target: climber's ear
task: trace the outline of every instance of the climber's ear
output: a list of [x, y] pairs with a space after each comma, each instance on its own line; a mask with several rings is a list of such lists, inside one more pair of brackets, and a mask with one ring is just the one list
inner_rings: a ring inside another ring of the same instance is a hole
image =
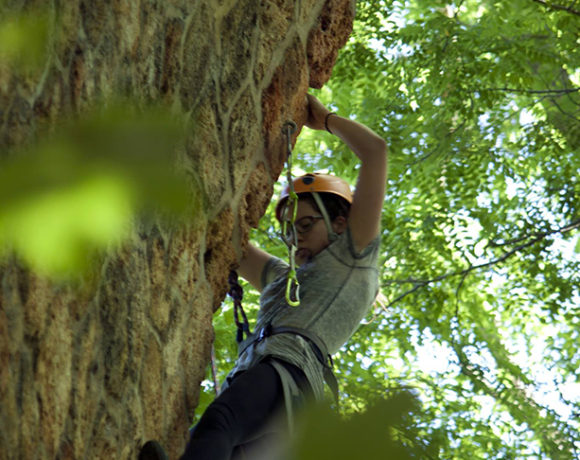
[[333, 220], [332, 225], [333, 229], [337, 234], [341, 234], [346, 230], [348, 221], [347, 220], [344, 216], [338, 216]]

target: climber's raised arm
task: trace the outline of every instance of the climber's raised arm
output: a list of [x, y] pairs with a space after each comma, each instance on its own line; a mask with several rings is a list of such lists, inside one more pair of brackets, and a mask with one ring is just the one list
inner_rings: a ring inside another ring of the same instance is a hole
[[237, 272], [256, 289], [261, 292], [262, 288], [261, 281], [262, 272], [266, 264], [271, 257], [271, 255], [249, 243], [246, 254], [240, 262], [240, 265]]
[[387, 171], [387, 146], [385, 141], [370, 129], [359, 123], [332, 113], [319, 101], [313, 95], [307, 95], [309, 118], [306, 125], [312, 129], [327, 130], [342, 139], [361, 161], [355, 192], [349, 215], [348, 222], [356, 249], [361, 251], [378, 235], [385, 191]]

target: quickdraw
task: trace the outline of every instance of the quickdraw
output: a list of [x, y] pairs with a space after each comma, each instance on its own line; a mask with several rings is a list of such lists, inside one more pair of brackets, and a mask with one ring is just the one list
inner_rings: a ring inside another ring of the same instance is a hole
[[[295, 226], [297, 211], [298, 196], [294, 189], [292, 170], [292, 156], [291, 135], [296, 131], [297, 127], [293, 121], [289, 120], [283, 125], [283, 133], [287, 138], [287, 178], [289, 186], [288, 208], [291, 212], [289, 221], [282, 220], [281, 227], [284, 235], [287, 229], [287, 225], [292, 225], [293, 242], [288, 243], [289, 257], [289, 269], [285, 294], [288, 305], [295, 307], [300, 305], [299, 288], [299, 283], [297, 277], [295, 262], [295, 256], [297, 249], [297, 234]], [[244, 334], [247, 338], [252, 335], [249, 326], [248, 320], [242, 305], [243, 295], [243, 290], [238, 281], [238, 275], [236, 271], [232, 270], [229, 275], [228, 279], [229, 289], [229, 294], [233, 301], [234, 305], [234, 320], [237, 328], [236, 341], [240, 344], [244, 339]], [[293, 300], [292, 296], [293, 290], [295, 296]]]
[[242, 305], [243, 295], [243, 290], [238, 281], [238, 275], [235, 270], [231, 270], [228, 279], [229, 288], [230, 288], [228, 293], [233, 300], [234, 308], [234, 319], [237, 329], [236, 339], [237, 343], [241, 343], [244, 339], [244, 333], [248, 338], [251, 334], [248, 320]]
[[[292, 240], [289, 244], [287, 241], [289, 256], [289, 268], [285, 293], [286, 301], [290, 306], [295, 307], [300, 305], [299, 287], [300, 287], [297, 276], [295, 264], [295, 257], [297, 249], [297, 234], [295, 226], [297, 211], [298, 196], [294, 189], [292, 170], [292, 154], [291, 135], [296, 131], [297, 127], [293, 121], [289, 120], [283, 124], [283, 133], [287, 139], [287, 168], [286, 175], [288, 184], [289, 192], [286, 210], [290, 209], [290, 220], [282, 219], [281, 225], [282, 235], [287, 234], [287, 225], [292, 226]], [[291, 297], [294, 291], [294, 299]]]

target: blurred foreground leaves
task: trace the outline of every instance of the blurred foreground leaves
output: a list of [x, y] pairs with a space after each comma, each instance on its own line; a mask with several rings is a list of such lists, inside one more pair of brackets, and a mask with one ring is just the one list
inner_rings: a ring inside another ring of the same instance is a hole
[[19, 71], [24, 72], [40, 69], [45, 60], [50, 41], [49, 39], [50, 21], [48, 8], [36, 6], [20, 12], [17, 5], [12, 5], [5, 1], [0, 0], [0, 70], [5, 64]]
[[154, 107], [139, 111], [128, 102], [98, 110], [80, 120], [67, 122], [56, 132], [46, 136], [27, 149], [16, 152], [2, 152], [0, 166], [0, 256], [13, 251], [30, 267], [45, 274], [63, 276], [89, 268], [92, 255], [122, 241], [130, 232], [135, 216], [161, 215], [170, 219], [195, 216], [200, 204], [198, 193], [188, 188], [185, 177], [176, 172], [176, 145], [181, 137], [180, 127], [165, 110]]
[[419, 401], [409, 392], [401, 392], [386, 399], [378, 400], [364, 412], [355, 414], [346, 419], [324, 405], [318, 405], [308, 409], [298, 420], [298, 432], [291, 450], [290, 459], [311, 460], [328, 459], [343, 460], [359, 458], [367, 460], [381, 460], [388, 459], [399, 460], [417, 458], [430, 458], [436, 451], [433, 446], [422, 445], [417, 439], [413, 421], [413, 413], [419, 409]]

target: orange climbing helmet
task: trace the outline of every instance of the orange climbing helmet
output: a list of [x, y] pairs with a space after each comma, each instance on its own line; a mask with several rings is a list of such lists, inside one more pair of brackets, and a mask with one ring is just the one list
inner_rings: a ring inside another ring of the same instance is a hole
[[[296, 194], [317, 192], [324, 193], [330, 193], [342, 197], [351, 205], [353, 200], [353, 195], [349, 185], [346, 181], [339, 177], [321, 173], [310, 173], [293, 180], [293, 184]], [[287, 183], [283, 189], [278, 203], [276, 207], [276, 217], [280, 222], [283, 206], [289, 195], [289, 187]]]

